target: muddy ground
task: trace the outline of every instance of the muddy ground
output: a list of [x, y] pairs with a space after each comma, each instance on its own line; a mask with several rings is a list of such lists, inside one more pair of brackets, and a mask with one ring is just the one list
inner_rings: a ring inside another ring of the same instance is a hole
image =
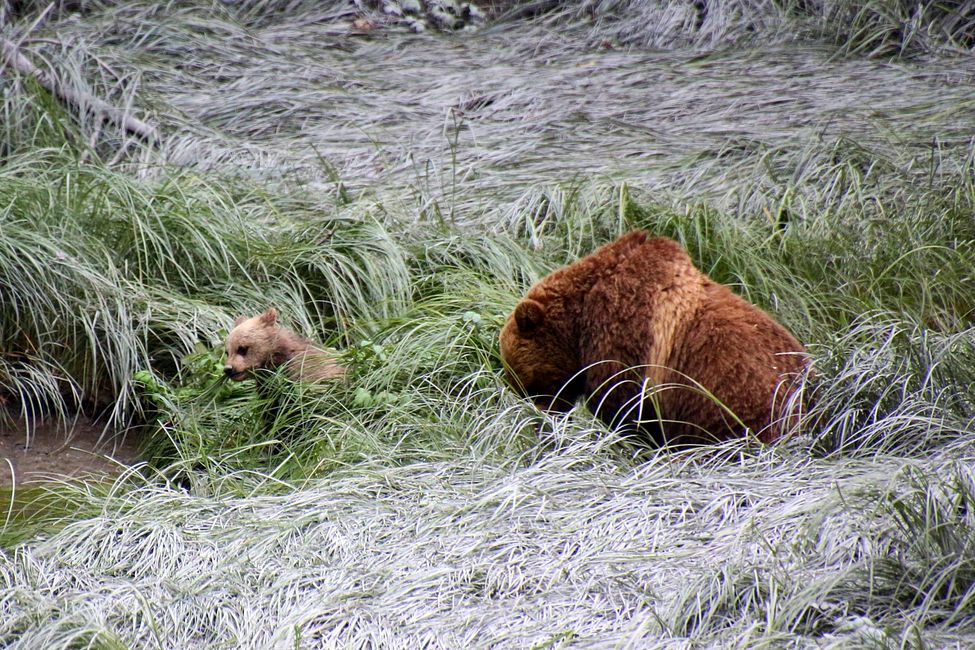
[[37, 422], [32, 428], [22, 419], [13, 421], [0, 419], [0, 487], [67, 478], [89, 477], [100, 478], [117, 475], [138, 459], [138, 441], [134, 434], [124, 435], [104, 431], [101, 425], [81, 419], [66, 426], [52, 421]]

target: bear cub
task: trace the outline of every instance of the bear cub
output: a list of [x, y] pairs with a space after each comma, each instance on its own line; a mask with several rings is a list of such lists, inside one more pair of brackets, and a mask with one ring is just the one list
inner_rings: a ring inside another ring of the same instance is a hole
[[228, 335], [225, 345], [227, 361], [223, 371], [231, 379], [237, 381], [250, 377], [258, 369], [274, 370], [283, 365], [291, 379], [306, 382], [315, 382], [341, 378], [345, 373], [345, 368], [338, 363], [334, 354], [316, 345], [308, 339], [278, 324], [278, 311], [273, 307], [256, 316], [238, 318], [233, 329]]
[[796, 392], [810, 362], [803, 346], [775, 319], [698, 270], [680, 243], [665, 237], [650, 238], [645, 231], [633, 231], [543, 278], [532, 287], [509, 316], [500, 334], [501, 352], [509, 382], [544, 410], [568, 411], [579, 397], [584, 397], [595, 414], [612, 427], [637, 428], [658, 444], [694, 445], [744, 436], [748, 430], [764, 443], [776, 440], [795, 423]]

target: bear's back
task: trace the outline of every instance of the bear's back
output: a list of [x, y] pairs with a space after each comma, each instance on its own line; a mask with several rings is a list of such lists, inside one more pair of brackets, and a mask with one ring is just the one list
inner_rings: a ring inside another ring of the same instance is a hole
[[653, 419], [655, 410], [670, 411], [671, 393], [659, 393], [660, 401], [649, 410], [639, 400], [646, 378], [651, 386], [661, 386], [672, 381], [672, 352], [706, 295], [707, 277], [696, 268], [688, 255], [678, 243], [668, 238], [660, 237], [648, 240], [621, 259], [613, 270], [592, 287], [585, 299], [580, 347], [590, 405], [601, 418], [615, 426], [636, 419]]
[[767, 442], [780, 436], [782, 427], [773, 422], [783, 410], [789, 390], [781, 386], [805, 366], [804, 348], [786, 329], [766, 313], [700, 271], [677, 241], [656, 237], [629, 251], [613, 270], [593, 286], [585, 300], [581, 346], [590, 406], [600, 417], [615, 426], [661, 419], [663, 428], [656, 424], [643, 427], [662, 441], [673, 444], [710, 442], [740, 436], [747, 427]]
[[696, 426], [674, 426], [675, 437], [700, 437], [704, 440], [724, 439], [740, 436], [747, 427], [765, 442], [772, 442], [782, 434], [785, 423], [779, 421], [784, 415], [794, 380], [803, 373], [808, 360], [804, 348], [786, 329], [769, 315], [725, 286], [708, 281], [705, 299], [677, 339], [678, 343], [672, 350], [668, 365], [679, 371], [670, 378], [674, 383], [696, 386], [673, 391], [673, 398], [668, 400], [671, 418], [677, 422], [693, 422]]

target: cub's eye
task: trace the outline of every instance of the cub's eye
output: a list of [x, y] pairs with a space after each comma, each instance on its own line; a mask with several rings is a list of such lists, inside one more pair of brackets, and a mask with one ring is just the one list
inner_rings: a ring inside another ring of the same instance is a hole
[[241, 355], [242, 356], [246, 356], [248, 352], [249, 348], [248, 346], [239, 346], [237, 349], [237, 354]]

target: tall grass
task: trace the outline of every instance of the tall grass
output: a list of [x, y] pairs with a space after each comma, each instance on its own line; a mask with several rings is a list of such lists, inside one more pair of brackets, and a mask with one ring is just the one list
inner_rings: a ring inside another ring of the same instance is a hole
[[113, 405], [113, 417], [123, 419], [132, 412], [132, 374], [151, 366], [170, 374], [198, 339], [215, 343], [234, 315], [276, 304], [304, 319], [304, 330], [312, 329], [309, 313], [333, 336], [346, 332], [350, 312], [360, 316], [387, 314], [408, 296], [406, 250], [392, 243], [381, 223], [323, 210], [307, 197], [270, 199], [263, 191], [237, 179], [205, 179], [197, 174], [174, 171], [155, 178], [139, 180], [94, 161], [79, 160], [77, 152], [44, 148], [9, 156], [0, 176], [0, 216], [3, 295], [4, 371], [1, 381], [8, 392], [21, 394], [20, 404], [27, 410], [46, 409], [62, 414], [83, 400]]
[[[623, 182], [686, 202], [705, 200], [723, 209], [779, 215], [785, 207], [804, 205], [810, 211], [834, 209], [851, 182], [878, 191], [912, 195], [926, 191], [931, 174], [964, 158], [975, 114], [966, 59], [942, 55], [899, 61], [838, 56], [837, 46], [795, 28], [800, 11], [768, 2], [707, 3], [717, 22], [734, 23], [738, 16], [767, 15], [773, 33], [744, 24], [694, 50], [650, 38], [662, 22], [656, 12], [695, 10], [690, 2], [567, 5], [530, 20], [514, 20], [456, 38], [407, 36], [384, 26], [381, 38], [349, 36], [349, 7], [343, 3], [181, 4], [164, 11], [152, 3], [119, 3], [52, 26], [50, 32], [71, 47], [73, 67], [55, 69], [78, 86], [126, 106], [137, 88], [140, 110], [158, 126], [166, 142], [158, 156], [174, 165], [312, 185], [326, 202], [372, 197], [387, 210], [415, 218], [470, 223], [494, 222], [511, 214], [520, 198], [533, 187], [592, 181]], [[31, 56], [60, 60], [67, 46], [28, 39], [24, 47]], [[851, 3], [805, 4], [811, 13], [859, 5]], [[695, 33], [675, 22], [674, 35]], [[29, 23], [9, 27], [18, 38]], [[633, 31], [633, 38], [616, 38], [619, 31]]]
[[[135, 419], [145, 440], [143, 462], [111, 485], [59, 484], [0, 508], [0, 645], [11, 647], [817, 647], [969, 647], [974, 641], [971, 522], [975, 367], [975, 244], [971, 71], [955, 54], [966, 47], [967, 13], [945, 6], [851, 0], [839, 3], [739, 2], [697, 3], [514, 4], [492, 25], [459, 38], [405, 35], [370, 3], [354, 7], [382, 25], [376, 33], [349, 35], [350, 7], [343, 3], [105, 3], [52, 15], [28, 35], [33, 16], [20, 12], [0, 30], [74, 86], [148, 115], [165, 135], [157, 148], [147, 147], [5, 70], [0, 85], [0, 390], [7, 410], [64, 417], [80, 408], [106, 411], [117, 426]], [[497, 332], [527, 285], [633, 227], [682, 241], [698, 265], [787, 324], [810, 349], [817, 370], [804, 385], [811, 400], [793, 436], [770, 448], [743, 441], [681, 452], [651, 449], [608, 430], [581, 404], [566, 416], [545, 416], [505, 387], [498, 357]], [[238, 384], [222, 379], [220, 343], [233, 318], [274, 304], [292, 328], [340, 350], [347, 380], [309, 387], [272, 372]]]
[[[897, 227], [867, 230], [856, 238], [844, 236], [845, 224], [825, 225], [822, 218], [794, 219], [786, 226], [759, 220], [741, 223], [703, 206], [679, 213], [665, 206], [636, 204], [624, 187], [601, 192], [553, 192], [546, 199], [547, 218], [516, 222], [492, 239], [458, 238], [455, 233], [405, 227], [400, 242], [409, 251], [411, 298], [395, 316], [360, 315], [347, 331], [344, 362], [350, 369], [350, 381], [322, 388], [301, 388], [279, 377], [265, 377], [244, 402], [214, 403], [213, 392], [221, 384], [219, 352], [202, 352], [203, 365], [187, 366], [175, 386], [201, 387], [185, 393], [183, 403], [167, 403], [162, 417], [170, 451], [180, 454], [179, 471], [213, 465], [215, 474], [260, 468], [281, 481], [314, 476], [332, 469], [375, 463], [393, 464], [474, 454], [483, 461], [501, 461], [531, 440], [523, 426], [508, 430], [502, 423], [519, 412], [508, 411], [497, 351], [497, 333], [524, 286], [546, 271], [629, 228], [642, 228], [680, 240], [705, 271], [775, 314], [810, 345], [816, 364], [816, 378], [810, 380], [810, 406], [799, 429], [814, 434], [813, 453], [828, 455], [920, 454], [970, 434], [973, 428], [972, 319], [967, 283], [973, 247], [956, 243], [970, 240], [971, 223], [961, 205], [951, 206], [937, 222], [920, 210]], [[869, 199], [861, 204], [864, 224], [877, 203]], [[909, 277], [942, 278], [936, 282], [908, 282]]]

